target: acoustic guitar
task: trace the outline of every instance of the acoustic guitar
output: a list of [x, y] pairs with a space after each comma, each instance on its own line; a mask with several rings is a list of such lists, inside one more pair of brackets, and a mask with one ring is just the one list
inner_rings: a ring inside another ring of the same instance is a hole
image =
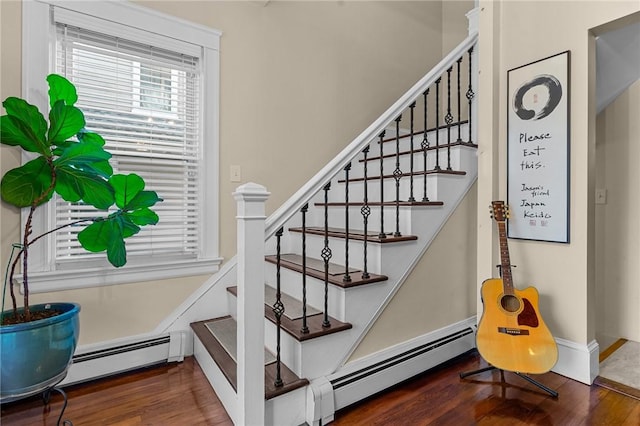
[[503, 201], [492, 201], [492, 215], [498, 226], [502, 278], [486, 279], [482, 284], [481, 293], [484, 310], [477, 331], [476, 342], [479, 353], [488, 363], [499, 369], [521, 373], [540, 374], [548, 371], [556, 364], [558, 352], [556, 343], [540, 314], [538, 306], [538, 292], [533, 286], [520, 291], [513, 286], [510, 260], [506, 232], [506, 221], [508, 210]]

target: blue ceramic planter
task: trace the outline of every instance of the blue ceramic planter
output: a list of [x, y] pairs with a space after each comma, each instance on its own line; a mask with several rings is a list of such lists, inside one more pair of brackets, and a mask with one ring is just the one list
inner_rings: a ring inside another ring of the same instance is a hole
[[60, 310], [62, 314], [54, 317], [21, 324], [4, 326], [0, 327], [0, 359], [1, 363], [0, 402], [8, 402], [41, 392], [61, 381], [65, 376], [77, 344], [79, 333], [79, 316], [80, 306], [73, 303], [50, 303], [31, 306], [32, 312], [51, 309]]

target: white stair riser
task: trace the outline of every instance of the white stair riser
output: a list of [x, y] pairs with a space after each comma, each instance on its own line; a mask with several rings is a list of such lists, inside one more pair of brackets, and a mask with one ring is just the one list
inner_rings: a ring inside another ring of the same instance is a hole
[[[449, 142], [454, 143], [458, 141], [458, 130], [457, 125], [452, 127], [449, 135], [446, 128], [442, 122], [440, 130], [437, 138], [435, 129], [427, 133], [427, 141], [430, 147], [436, 147], [436, 140], [441, 147]], [[387, 129], [384, 139], [383, 150], [384, 155], [395, 154], [396, 150], [395, 133], [395, 129]], [[399, 143], [400, 151], [406, 151], [410, 149], [411, 145], [411, 140], [410, 136], [400, 137]], [[375, 157], [379, 156], [379, 139], [377, 138], [370, 145], [369, 157]], [[420, 148], [424, 137], [423, 134], [415, 134], [413, 138], [413, 146], [415, 150]], [[465, 143], [468, 139], [468, 124], [462, 124], [460, 131], [460, 137]], [[409, 135], [409, 129], [400, 129], [400, 136]]]
[[[384, 219], [384, 233], [395, 233], [397, 224], [402, 235], [418, 235], [411, 229], [411, 222], [412, 212], [425, 211], [436, 211], [441, 210], [442, 206], [399, 206], [399, 219], [396, 223], [396, 207], [392, 205], [381, 208], [378, 206], [372, 206], [368, 218], [368, 231], [373, 232], [379, 232], [381, 225], [381, 209]], [[469, 178], [464, 175], [437, 175], [434, 180], [438, 187], [430, 192], [442, 194], [436, 199], [446, 203], [448, 191], [457, 186], [459, 182], [466, 182]], [[345, 218], [345, 206], [331, 206], [327, 209], [329, 227], [344, 228]], [[364, 221], [361, 212], [361, 207], [353, 206], [348, 209], [350, 229], [359, 230], [364, 230]], [[324, 208], [319, 208], [311, 211], [307, 218], [307, 226], [324, 226]]]
[[[285, 268], [281, 268], [280, 279], [281, 277], [281, 291], [298, 300], [302, 300], [302, 281], [301, 274]], [[344, 289], [330, 284], [328, 287], [328, 314], [332, 317], [344, 322], [345, 314], [345, 303]], [[324, 281], [307, 276], [306, 282], [307, 294], [307, 305], [324, 312]], [[274, 288], [276, 287], [276, 264], [267, 263], [266, 268], [266, 280], [268, 285]]]
[[[367, 254], [368, 272], [373, 273], [380, 274], [383, 267], [382, 256], [383, 244], [367, 241]], [[364, 241], [349, 239], [349, 267], [361, 270], [364, 269]], [[328, 262], [340, 265], [346, 265], [345, 254], [346, 250], [345, 239], [329, 237], [328, 241], [331, 252], [331, 258]], [[324, 235], [307, 234], [306, 239], [306, 251], [307, 257], [312, 257], [316, 259], [322, 260], [321, 254], [324, 247]], [[297, 239], [292, 238], [289, 253], [302, 253], [302, 242], [301, 238]]]
[[305, 407], [307, 389], [304, 387], [286, 393], [277, 397], [265, 401], [265, 426], [298, 425], [305, 424], [305, 411], [300, 409], [296, 410], [291, 409], [291, 407]]
[[[323, 362], [318, 362], [324, 359], [322, 353], [325, 349], [322, 345], [326, 345], [328, 341], [330, 346], [336, 343], [331, 339], [330, 335], [301, 342], [283, 330], [281, 330], [280, 337], [280, 352], [281, 362], [297, 375], [300, 377], [318, 377], [318, 368], [322, 369]], [[277, 328], [276, 324], [269, 320], [265, 320], [264, 324], [265, 338], [265, 347], [275, 355], [277, 351]], [[231, 310], [230, 316], [236, 318], [235, 296], [231, 295], [234, 303], [230, 304]], [[334, 335], [336, 336], [349, 332], [347, 331], [342, 331]], [[329, 301], [334, 305], [337, 303]], [[322, 302], [318, 308], [322, 307]], [[329, 315], [336, 318], [333, 314]]]
[[[353, 330], [346, 330], [337, 333], [326, 335], [321, 337], [300, 342], [285, 332], [281, 331], [281, 361], [292, 371], [300, 377], [312, 378], [319, 377], [326, 374], [325, 365], [329, 363], [338, 363], [340, 355], [330, 348], [340, 347], [351, 340], [350, 336]], [[268, 320], [265, 326], [265, 341], [270, 342], [267, 346], [269, 350], [275, 353], [276, 337], [277, 326]]]
[[[365, 187], [364, 181], [351, 181], [348, 186], [350, 202], [360, 202], [364, 201]], [[367, 198], [370, 204], [379, 202], [381, 198], [380, 194], [381, 190], [380, 180], [367, 180]], [[398, 194], [399, 201], [408, 201], [411, 194], [411, 179], [408, 175], [399, 179]], [[396, 200], [396, 184], [395, 179], [383, 179], [383, 200], [387, 202], [391, 202]], [[438, 181], [439, 176], [435, 174], [427, 175], [427, 197], [431, 200], [438, 200]], [[424, 194], [424, 176], [413, 176], [413, 196], [416, 201], [422, 201]], [[330, 193], [329, 201], [344, 203], [346, 183], [342, 183], [335, 186]], [[371, 206], [372, 210], [380, 207]]]
[[[450, 165], [452, 170], [462, 170], [458, 153], [460, 146], [452, 146], [448, 155], [446, 147], [441, 147], [436, 155], [436, 150], [427, 150], [427, 166], [426, 170], [431, 170], [435, 169], [438, 163], [441, 169], [447, 169]], [[383, 175], [385, 176], [392, 176], [398, 164], [401, 173], [409, 173], [411, 170], [411, 156], [407, 153], [402, 154], [402, 147], [400, 157], [396, 159], [395, 150], [383, 158]], [[367, 177], [380, 177], [380, 162], [378, 156], [369, 155], [369, 159], [367, 163]], [[364, 163], [359, 160], [352, 162], [352, 167], [349, 173], [349, 179], [359, 178], [364, 176]], [[417, 152], [414, 148], [413, 159], [413, 171], [416, 172], [424, 171], [424, 153], [421, 151]], [[338, 175], [339, 180], [345, 180], [345, 171]], [[394, 180], [390, 177], [387, 180]]]
[[[387, 234], [396, 232], [396, 206], [371, 206], [368, 218], [368, 231], [378, 233], [381, 228], [381, 210], [384, 221], [384, 232]], [[345, 222], [345, 206], [330, 206], [327, 210], [329, 227], [338, 228], [344, 228]], [[430, 209], [439, 207], [427, 206], [399, 206], [399, 230], [402, 235], [408, 235], [410, 228], [405, 225], [410, 218], [412, 209]], [[364, 220], [359, 206], [352, 206], [348, 208], [349, 222], [349, 228], [356, 230], [364, 230]], [[314, 212], [314, 216], [309, 218], [306, 226], [324, 227], [324, 208], [319, 208]]]

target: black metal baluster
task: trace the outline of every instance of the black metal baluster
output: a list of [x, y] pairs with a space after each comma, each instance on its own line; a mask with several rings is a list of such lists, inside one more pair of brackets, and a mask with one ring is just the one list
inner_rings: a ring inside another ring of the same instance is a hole
[[308, 204], [306, 204], [301, 208], [302, 218], [302, 323], [301, 332], [305, 334], [309, 333], [309, 329], [307, 323], [307, 300], [306, 275], [307, 271], [306, 258], [306, 214], [308, 211]]
[[450, 67], [447, 71], [447, 113], [445, 116], [445, 122], [447, 126], [447, 170], [451, 170], [451, 152], [450, 150], [451, 146], [451, 125], [453, 121], [453, 117], [451, 113], [451, 74], [453, 67]]
[[439, 98], [441, 78], [436, 79], [436, 164], [433, 170], [440, 170], [439, 153], [439, 149], [440, 117], [440, 98]]
[[361, 208], [361, 213], [363, 217], [364, 232], [363, 249], [363, 260], [364, 266], [362, 274], [362, 279], [368, 279], [370, 276], [368, 272], [367, 252], [368, 236], [368, 218], [371, 212], [370, 208], [368, 204], [368, 177], [367, 158], [369, 150], [369, 145], [363, 150], [364, 158], [364, 192], [363, 205]]
[[380, 164], [380, 227], [379, 238], [382, 239], [386, 238], [384, 231], [384, 180], [383, 163], [384, 159], [383, 154], [383, 139], [386, 133], [383, 129], [379, 136], [379, 146], [380, 156], [379, 160]]
[[461, 121], [462, 123], [461, 114], [461, 63], [464, 57], [460, 57], [457, 61], [457, 108], [458, 126], [457, 124], [458, 131], [458, 135], [457, 142], [460, 143], [462, 142], [461, 135]]
[[351, 168], [351, 162], [344, 167], [345, 175], [345, 272], [343, 278], [343, 282], [351, 282], [351, 278], [349, 274], [349, 172]]
[[393, 174], [395, 180], [396, 190], [396, 196], [395, 200], [396, 208], [396, 213], [395, 218], [396, 226], [394, 236], [398, 237], [402, 235], [399, 230], [399, 217], [400, 195], [400, 180], [402, 176], [402, 173], [400, 169], [399, 156], [399, 123], [402, 117], [401, 115], [395, 119], [396, 125], [396, 167]]
[[324, 202], [325, 206], [324, 219], [324, 248], [322, 249], [321, 256], [324, 261], [324, 317], [322, 326], [326, 328], [330, 327], [331, 325], [328, 314], [328, 294], [329, 272], [329, 261], [333, 255], [329, 246], [328, 233], [328, 193], [331, 184], [329, 181], [324, 188]]
[[414, 193], [414, 110], [416, 106], [415, 100], [410, 106], [410, 130], [411, 134], [410, 147], [410, 194], [408, 200], [410, 202], [415, 202]]
[[281, 268], [281, 238], [283, 234], [283, 228], [280, 228], [276, 233], [277, 240], [276, 257], [276, 301], [272, 308], [276, 318], [276, 376], [274, 384], [277, 388], [283, 386], [283, 382], [281, 376], [281, 318], [285, 311], [285, 308], [281, 300], [281, 276], [280, 272]]
[[468, 122], [469, 138], [468, 143], [473, 143], [472, 138], [472, 100], [475, 95], [472, 89], [472, 60], [473, 46], [468, 51], [468, 57], [469, 61], [468, 70], [469, 75], [468, 90], [466, 93], [466, 97], [468, 100]]
[[427, 127], [428, 121], [428, 100], [429, 88], [423, 93], [424, 105], [424, 132], [423, 139], [421, 143], [421, 148], [423, 152], [423, 198], [422, 202], [428, 202], [429, 200], [427, 194], [427, 154], [429, 146]]

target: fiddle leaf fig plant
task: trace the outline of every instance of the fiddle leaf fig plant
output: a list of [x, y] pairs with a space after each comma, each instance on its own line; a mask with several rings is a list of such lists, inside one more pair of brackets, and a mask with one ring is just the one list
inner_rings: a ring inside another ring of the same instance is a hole
[[[138, 233], [143, 226], [157, 224], [159, 217], [151, 208], [158, 202], [162, 201], [155, 191], [145, 190], [145, 181], [136, 174], [115, 174], [109, 162], [111, 155], [104, 147], [105, 141], [99, 134], [86, 130], [84, 114], [75, 105], [78, 98], [75, 86], [61, 75], [52, 74], [47, 77], [50, 112], [47, 120], [38, 108], [17, 97], [9, 97], [2, 103], [7, 115], [0, 116], [0, 135], [2, 144], [17, 146], [30, 153], [27, 158], [34, 157], [21, 166], [7, 171], [0, 182], [1, 200], [16, 207], [28, 209], [18, 254], [10, 265], [9, 284], [13, 283], [16, 266], [21, 258], [24, 295], [24, 312], [19, 318], [13, 284], [9, 286], [13, 304], [13, 316], [4, 317], [2, 322], [30, 322], [28, 276], [28, 251], [30, 246], [44, 236], [66, 227], [87, 225], [78, 235], [78, 240], [82, 247], [91, 252], [106, 251], [109, 262], [117, 268], [126, 264], [125, 239]], [[55, 193], [67, 202], [79, 203], [95, 207], [97, 215], [91, 218], [74, 221], [36, 236], [32, 235], [32, 219], [37, 208], [51, 200]]]

